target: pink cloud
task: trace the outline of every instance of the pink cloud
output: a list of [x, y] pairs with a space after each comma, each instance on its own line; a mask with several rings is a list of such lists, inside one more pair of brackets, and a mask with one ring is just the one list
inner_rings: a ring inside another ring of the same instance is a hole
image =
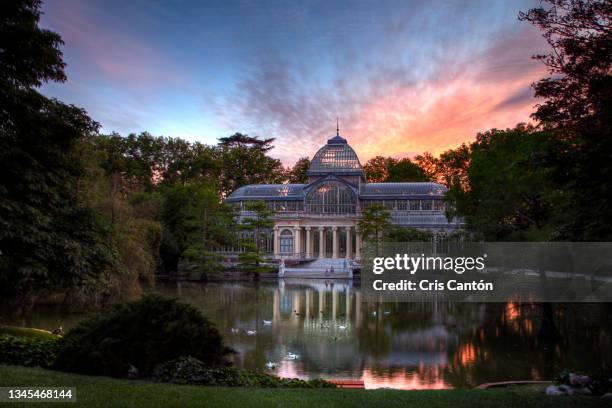
[[232, 106], [223, 103], [219, 111], [230, 123], [247, 123], [264, 137], [277, 136], [277, 147], [272, 153], [290, 165], [300, 156], [311, 156], [334, 132], [336, 114], [340, 117], [341, 133], [355, 149], [363, 162], [376, 155], [406, 157], [429, 151], [435, 154], [473, 140], [478, 132], [494, 128], [507, 128], [528, 120], [536, 101], [532, 96], [530, 84], [546, 75], [545, 67], [530, 56], [547, 48], [539, 33], [528, 27], [509, 35], [491, 40], [491, 46], [464, 61], [436, 59], [433, 74], [424, 78], [414, 77], [410, 66], [402, 65], [391, 59], [382, 62], [358, 78], [340, 76], [332, 89], [308, 85], [289, 64], [268, 61], [238, 83], [240, 100], [232, 99]]

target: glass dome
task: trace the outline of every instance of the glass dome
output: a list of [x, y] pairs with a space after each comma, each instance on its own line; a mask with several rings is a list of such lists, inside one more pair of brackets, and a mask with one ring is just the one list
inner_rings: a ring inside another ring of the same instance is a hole
[[356, 153], [348, 144], [346, 140], [338, 135], [328, 140], [327, 144], [320, 149], [314, 156], [307, 174], [312, 175], [332, 173], [355, 173], [362, 174], [363, 170]]
[[314, 187], [309, 193], [306, 199], [306, 210], [311, 213], [320, 214], [338, 214], [355, 213], [357, 200], [355, 195], [348, 186], [341, 182], [337, 181], [326, 181]]

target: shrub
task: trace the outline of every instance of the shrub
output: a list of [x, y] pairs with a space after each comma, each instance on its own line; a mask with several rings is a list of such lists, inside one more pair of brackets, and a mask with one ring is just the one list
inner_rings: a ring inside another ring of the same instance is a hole
[[51, 367], [54, 363], [60, 347], [59, 339], [30, 337], [20, 337], [6, 334], [0, 335], [0, 363], [13, 365], [34, 366], [39, 366], [45, 368]]
[[106, 375], [117, 377], [126, 377], [129, 371], [133, 376], [136, 367], [138, 375], [144, 377], [149, 376], [157, 365], [187, 354], [194, 356], [207, 366], [224, 365], [226, 356], [233, 351], [224, 346], [221, 336], [215, 327], [192, 306], [156, 295], [147, 295], [138, 300], [116, 305], [110, 313], [87, 319], [68, 332], [62, 341], [63, 347], [58, 356], [55, 367], [60, 370], [85, 374]]
[[282, 378], [269, 374], [246, 370], [242, 370], [232, 367], [208, 367], [200, 361], [192, 357], [183, 357], [167, 362], [161, 365], [154, 371], [153, 380], [178, 384], [204, 385], [211, 386], [265, 387], [270, 388], [286, 387], [293, 388], [335, 388], [335, 385], [326, 381], [318, 379], [311, 380], [289, 379]]

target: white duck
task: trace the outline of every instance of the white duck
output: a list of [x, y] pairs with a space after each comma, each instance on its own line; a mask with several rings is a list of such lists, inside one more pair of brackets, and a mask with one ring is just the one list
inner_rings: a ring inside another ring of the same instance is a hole
[[337, 326], [339, 330], [346, 330], [347, 327], [344, 325], [339, 325]]
[[231, 333], [235, 334], [239, 333], [239, 329], [237, 328], [231, 328]]
[[263, 324], [266, 325], [271, 325], [272, 323], [272, 321], [267, 320], [263, 320]]
[[290, 360], [295, 360], [299, 358], [299, 355], [295, 354], [290, 352], [289, 354], [288, 352], [287, 358]]
[[256, 330], [248, 330], [247, 333], [248, 336], [255, 336], [257, 334]]
[[266, 367], [271, 370], [273, 370], [277, 367], [276, 366], [273, 362], [269, 361], [268, 363], [267, 361]]

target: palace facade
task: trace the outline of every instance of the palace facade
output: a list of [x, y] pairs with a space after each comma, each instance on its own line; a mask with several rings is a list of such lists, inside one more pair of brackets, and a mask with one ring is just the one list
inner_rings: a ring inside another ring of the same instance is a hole
[[392, 225], [433, 231], [435, 235], [443, 235], [460, 227], [459, 220], [449, 221], [445, 214], [444, 196], [447, 191], [445, 186], [434, 182], [368, 183], [356, 152], [338, 132], [314, 156], [307, 174], [308, 179], [306, 184], [268, 184], [243, 186], [234, 191], [225, 201], [239, 206], [242, 217], [253, 215], [246, 211], [245, 202], [264, 200], [273, 212], [274, 229], [269, 234], [266, 245], [268, 252], [276, 258], [305, 260], [321, 258], [336, 258], [361, 259], [362, 238], [357, 228], [363, 209], [375, 203], [382, 205], [390, 211]]

